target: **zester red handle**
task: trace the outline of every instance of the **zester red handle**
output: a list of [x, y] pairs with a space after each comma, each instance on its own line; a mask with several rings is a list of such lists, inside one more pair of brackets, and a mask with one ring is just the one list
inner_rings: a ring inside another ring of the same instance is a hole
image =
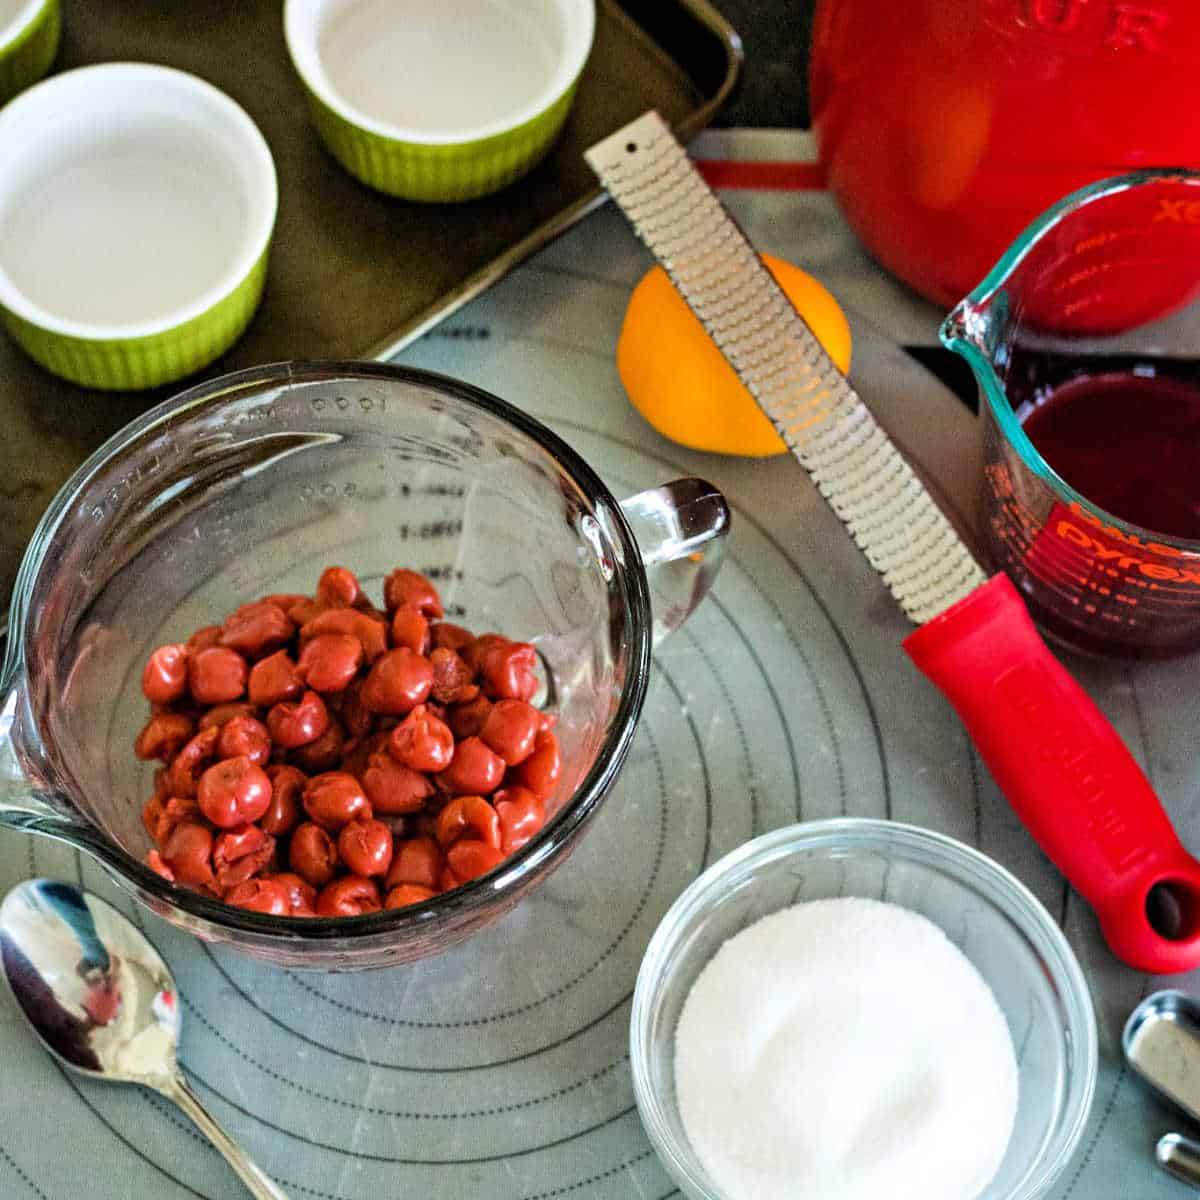
[[[904, 650], [955, 707], [1002, 792], [1040, 846], [1097, 913], [1105, 939], [1115, 954], [1131, 966], [1154, 973], [1174, 973], [1200, 966], [1200, 864], [1183, 848], [1151, 785], [1110, 723], [1043, 642], [1014, 586], [999, 574], [906, 638]], [[1161, 886], [1178, 912], [1177, 928], [1168, 937], [1153, 926], [1146, 907], [1152, 890]]]

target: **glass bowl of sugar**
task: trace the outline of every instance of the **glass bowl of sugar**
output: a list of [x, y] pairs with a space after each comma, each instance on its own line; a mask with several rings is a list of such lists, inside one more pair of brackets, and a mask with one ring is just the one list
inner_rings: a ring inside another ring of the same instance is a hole
[[797, 1195], [832, 1200], [1032, 1200], [1045, 1194], [1079, 1145], [1094, 1093], [1098, 1055], [1094, 1010], [1079, 963], [1055, 922], [1030, 891], [1002, 867], [972, 848], [929, 830], [882, 820], [840, 819], [794, 825], [758, 837], [709, 867], [674, 903], [652, 938], [638, 975], [631, 1018], [631, 1065], [640, 1116], [659, 1157], [684, 1194], [694, 1200], [774, 1200]]

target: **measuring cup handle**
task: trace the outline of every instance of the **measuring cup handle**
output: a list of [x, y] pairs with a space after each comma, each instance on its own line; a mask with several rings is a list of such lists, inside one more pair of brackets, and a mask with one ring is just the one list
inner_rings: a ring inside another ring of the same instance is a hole
[[639, 493], [622, 501], [620, 505], [637, 542], [650, 587], [653, 624], [652, 638], [655, 646], [681, 626], [707, 594], [723, 560], [726, 538], [730, 525], [730, 514], [727, 502], [719, 490], [703, 480], [688, 476]]
[[[1200, 966], [1200, 864], [1184, 850], [1151, 786], [1110, 723], [1044, 644], [1008, 577], [999, 574], [909, 636], [903, 646], [920, 670], [938, 686], [960, 715], [1002, 792], [1040, 846], [1096, 911], [1104, 935], [1114, 953], [1132, 967], [1155, 973], [1174, 973]], [[1161, 889], [1176, 918], [1169, 934], [1156, 929], [1148, 909], [1154, 889]]]

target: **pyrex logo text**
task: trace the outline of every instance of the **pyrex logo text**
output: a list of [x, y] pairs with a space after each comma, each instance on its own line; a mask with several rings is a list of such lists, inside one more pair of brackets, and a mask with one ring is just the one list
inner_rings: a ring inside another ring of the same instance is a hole
[[[1134, 571], [1154, 581], [1200, 584], [1200, 564], [1185, 566], [1177, 561], [1174, 565], [1150, 560], [1137, 554], [1137, 549], [1156, 556], [1180, 559], [1185, 552], [1176, 547], [1156, 542], [1144, 542], [1134, 535], [1108, 525], [1073, 502], [1070, 507], [1073, 519], [1056, 518], [1053, 528], [1056, 536], [1084, 550], [1090, 557], [1103, 564], [1127, 571]], [[1094, 534], [1085, 525], [1100, 531]]]

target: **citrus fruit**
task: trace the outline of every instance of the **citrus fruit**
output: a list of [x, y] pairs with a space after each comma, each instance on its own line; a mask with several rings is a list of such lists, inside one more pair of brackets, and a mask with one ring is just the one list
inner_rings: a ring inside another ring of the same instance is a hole
[[[674, 441], [694, 449], [743, 456], [767, 456], [785, 452], [787, 447], [661, 268], [656, 266], [636, 285], [627, 307], [617, 349], [617, 369], [631, 403], [657, 431]], [[850, 366], [851, 338], [848, 322], [836, 300], [815, 278], [787, 262], [763, 254], [762, 260], [843, 374]]]

